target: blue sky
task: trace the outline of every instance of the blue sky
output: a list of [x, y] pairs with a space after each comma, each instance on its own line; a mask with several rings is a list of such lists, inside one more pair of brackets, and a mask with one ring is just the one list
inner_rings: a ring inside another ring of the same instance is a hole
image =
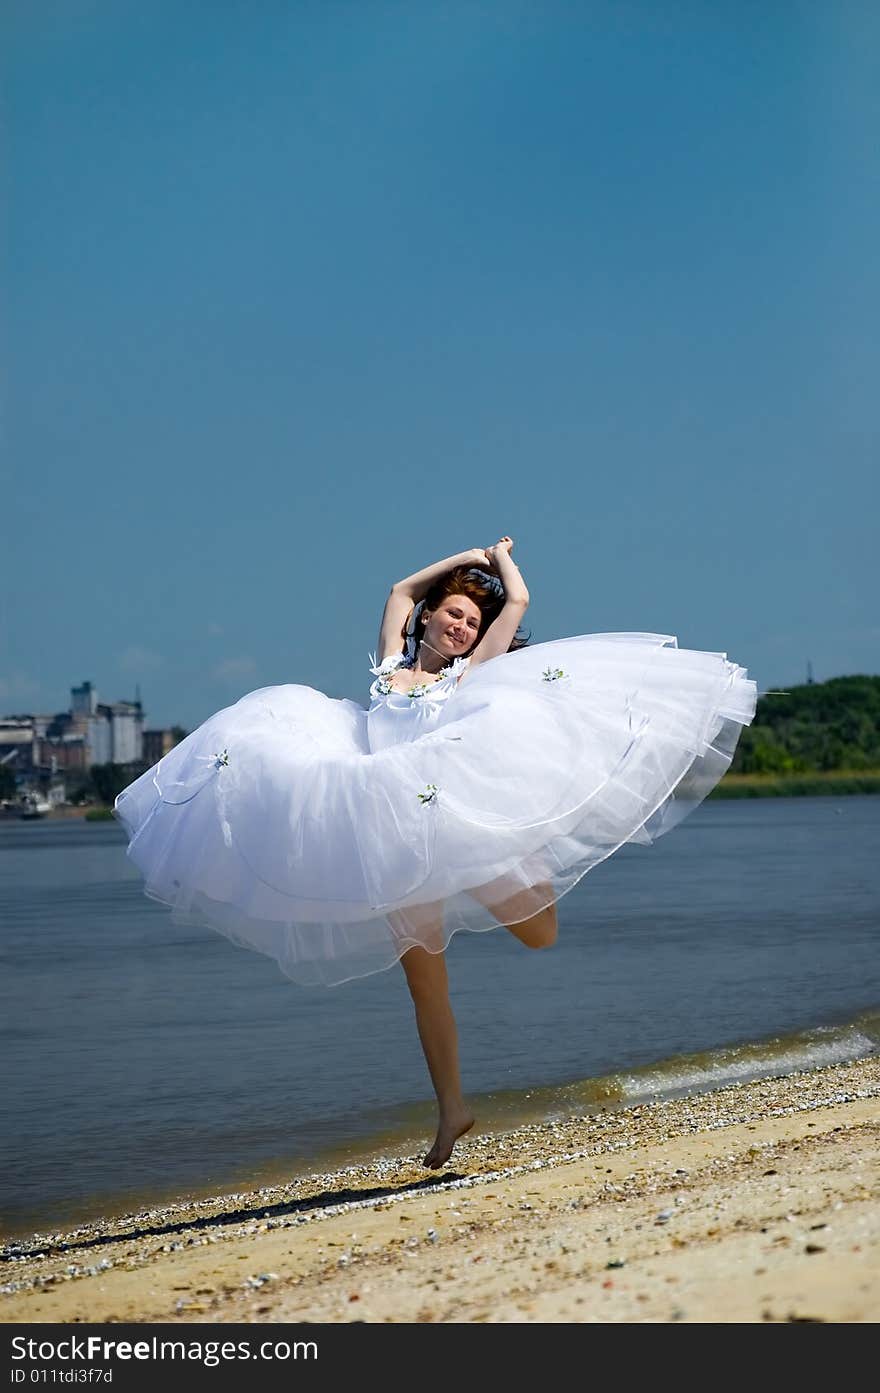
[[878, 671], [877, 556], [879, 190], [874, 145], [880, 114], [876, 72], [880, 11], [871, 3], [489, 3], [180, 2], [112, 0], [13, 0], [4, 7], [5, 228], [2, 273], [5, 468], [0, 712], [64, 710], [72, 683], [92, 679], [104, 701], [142, 694], [149, 724], [196, 724], [254, 687], [297, 681], [364, 701], [382, 605], [391, 582], [447, 554], [511, 534], [533, 599], [528, 618], [534, 641], [590, 631], [654, 630], [737, 659], [767, 688], [836, 674]]

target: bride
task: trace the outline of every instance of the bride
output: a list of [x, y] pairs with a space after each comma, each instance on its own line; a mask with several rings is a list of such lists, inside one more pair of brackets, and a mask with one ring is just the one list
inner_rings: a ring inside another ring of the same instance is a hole
[[649, 844], [697, 806], [728, 768], [741, 730], [755, 714], [756, 684], [724, 654], [680, 649], [674, 636], [643, 633], [586, 634], [527, 645], [520, 629], [530, 595], [504, 536], [493, 546], [450, 556], [392, 585], [383, 614], [368, 707], [293, 683], [260, 688], [212, 716], [118, 795], [114, 810], [130, 838], [127, 854], [143, 874], [145, 893], [169, 907], [175, 924], [206, 924], [245, 946], [271, 956], [288, 976], [307, 985], [332, 985], [401, 963], [414, 1002], [417, 1027], [439, 1106], [438, 1131], [424, 1164], [441, 1167], [473, 1120], [462, 1093], [444, 952], [455, 932], [505, 928], [530, 949], [548, 947], [557, 939], [557, 902], [587, 872], [628, 842]]
[[[460, 664], [455, 679], [459, 684], [481, 663], [521, 646], [518, 631], [529, 602], [528, 590], [512, 557], [513, 540], [505, 535], [493, 548], [479, 549], [440, 562], [392, 586], [383, 614], [378, 651], [388, 676], [386, 690], [411, 694], [417, 687], [436, 682]], [[437, 1169], [450, 1157], [456, 1140], [473, 1126], [474, 1118], [462, 1096], [455, 1022], [450, 1001], [446, 965], [442, 950], [442, 904], [437, 904], [433, 952], [421, 944], [408, 948], [401, 960], [415, 1009], [418, 1032], [438, 1102], [439, 1122], [436, 1138], [423, 1163]], [[488, 887], [472, 889], [472, 895], [502, 916], [500, 920], [522, 942], [533, 949], [551, 946], [557, 938], [556, 898], [550, 885], [542, 885], [498, 900]], [[419, 635], [412, 662], [399, 662], [400, 642], [417, 601], [426, 600], [419, 619]], [[501, 602], [467, 571], [474, 566], [499, 575], [504, 589]], [[545, 898], [548, 903], [535, 912], [534, 903]]]

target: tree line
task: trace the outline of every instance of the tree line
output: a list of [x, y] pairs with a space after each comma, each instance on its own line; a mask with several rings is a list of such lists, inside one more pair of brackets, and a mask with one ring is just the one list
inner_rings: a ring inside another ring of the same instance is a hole
[[755, 720], [742, 732], [731, 770], [740, 773], [795, 773], [823, 771], [880, 769], [880, 676], [854, 675], [789, 688], [785, 695], [770, 694], [759, 698]]

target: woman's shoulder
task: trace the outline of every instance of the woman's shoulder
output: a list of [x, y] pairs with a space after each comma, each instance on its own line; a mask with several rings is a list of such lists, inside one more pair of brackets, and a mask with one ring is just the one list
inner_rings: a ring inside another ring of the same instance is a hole
[[411, 659], [403, 651], [390, 655], [377, 664], [377, 658], [375, 653], [369, 654], [370, 662], [369, 671], [375, 676], [379, 678], [388, 676], [402, 667], [412, 667]]

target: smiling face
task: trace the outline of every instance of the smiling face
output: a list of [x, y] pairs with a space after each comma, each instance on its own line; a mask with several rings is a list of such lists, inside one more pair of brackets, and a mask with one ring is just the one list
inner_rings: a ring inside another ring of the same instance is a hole
[[478, 605], [466, 595], [455, 594], [445, 598], [434, 611], [423, 611], [425, 622], [422, 632], [426, 643], [443, 656], [451, 659], [466, 654], [477, 642], [482, 621], [482, 613]]

